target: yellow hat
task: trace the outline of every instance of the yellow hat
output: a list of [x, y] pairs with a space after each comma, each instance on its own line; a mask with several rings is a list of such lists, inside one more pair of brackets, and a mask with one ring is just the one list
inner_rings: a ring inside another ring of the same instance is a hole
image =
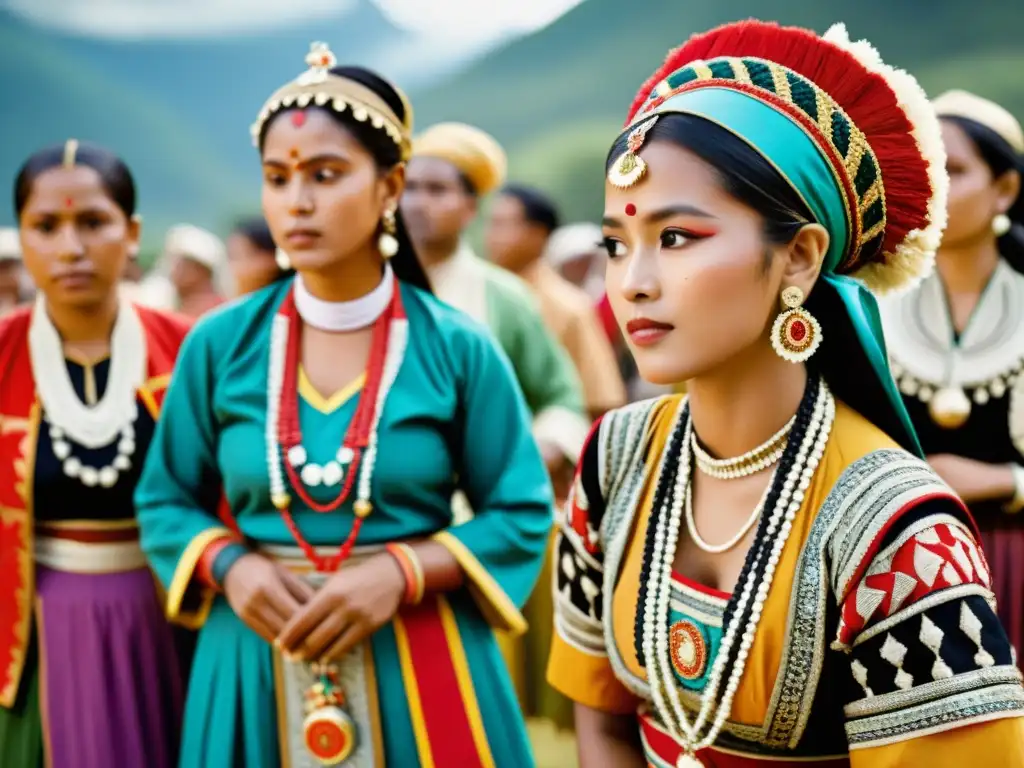
[[435, 157], [451, 163], [465, 176], [478, 194], [484, 195], [494, 190], [504, 182], [507, 168], [507, 159], [504, 151], [494, 138], [480, 129], [463, 123], [449, 122], [437, 124], [429, 128], [413, 140], [413, 157]]
[[967, 119], [984, 126], [997, 134], [1018, 153], [1024, 154], [1024, 132], [1018, 120], [1008, 111], [994, 102], [963, 90], [952, 90], [944, 93], [933, 101], [933, 105], [939, 117], [957, 117]]

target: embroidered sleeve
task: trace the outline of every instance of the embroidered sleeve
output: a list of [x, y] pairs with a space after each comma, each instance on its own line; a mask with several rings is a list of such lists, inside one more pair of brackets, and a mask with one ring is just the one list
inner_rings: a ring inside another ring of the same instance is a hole
[[[899, 516], [876, 545], [869, 548], [851, 588], [840, 602], [841, 617], [833, 648], [847, 652], [851, 678], [846, 730], [852, 756], [865, 749], [856, 765], [924, 765], [936, 744], [960, 742], [970, 734], [979, 734], [979, 745], [1002, 730], [1019, 728], [1024, 720], [1006, 721], [1024, 716], [1024, 692], [1010, 643], [997, 618], [988, 565], [962, 510], [952, 499], [932, 499]], [[977, 725], [954, 738], [946, 734], [967, 725]]]
[[553, 687], [578, 703], [603, 711], [626, 714], [636, 712], [637, 700], [617, 679], [606, 652], [603, 622], [603, 556], [599, 533], [604, 507], [598, 471], [600, 420], [595, 426], [587, 440], [577, 467], [573, 489], [562, 512], [555, 547], [554, 579], [555, 629], [547, 673], [548, 681]]

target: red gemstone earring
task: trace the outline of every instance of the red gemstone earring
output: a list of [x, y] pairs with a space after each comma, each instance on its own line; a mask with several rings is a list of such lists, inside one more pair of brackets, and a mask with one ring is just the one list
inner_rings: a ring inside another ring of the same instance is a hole
[[773, 325], [771, 336], [772, 345], [778, 355], [789, 362], [796, 363], [805, 362], [817, 351], [822, 339], [822, 331], [819, 322], [805, 309], [801, 306], [804, 300], [804, 292], [794, 285], [784, 289], [781, 294], [781, 302], [785, 309], [777, 317]]

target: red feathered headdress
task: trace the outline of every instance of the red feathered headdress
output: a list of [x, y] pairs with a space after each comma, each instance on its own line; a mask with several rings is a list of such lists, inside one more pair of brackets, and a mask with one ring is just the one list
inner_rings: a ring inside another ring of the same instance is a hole
[[882, 291], [907, 286], [929, 271], [944, 227], [948, 183], [939, 124], [925, 94], [912, 76], [883, 64], [876, 50], [866, 42], [851, 42], [843, 25], [836, 25], [822, 37], [809, 30], [756, 21], [732, 23], [694, 37], [670, 53], [662, 67], [643, 85], [629, 111], [627, 125], [639, 124], [669, 98], [683, 92], [712, 85], [743, 91], [783, 112], [810, 133], [839, 176], [854, 225], [848, 252], [835, 271], [863, 279], [871, 288]]

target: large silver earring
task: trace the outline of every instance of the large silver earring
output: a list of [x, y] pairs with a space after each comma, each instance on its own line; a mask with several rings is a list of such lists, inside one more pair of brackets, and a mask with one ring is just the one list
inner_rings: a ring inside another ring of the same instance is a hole
[[283, 271], [287, 271], [291, 269], [291, 263], [288, 255], [282, 248], [277, 248], [275, 254], [275, 261], [279, 269]]
[[378, 247], [380, 252], [385, 259], [389, 259], [393, 257], [397, 254], [399, 248], [399, 244], [395, 235], [396, 231], [396, 222], [394, 209], [386, 209], [382, 216], [381, 225], [382, 231], [378, 238]]
[[997, 237], [1001, 237], [1009, 232], [1012, 226], [1012, 220], [1004, 213], [1000, 213], [993, 218], [992, 223], [992, 230]]
[[781, 301], [785, 309], [778, 316], [773, 325], [771, 336], [771, 342], [777, 354], [784, 359], [793, 363], [805, 362], [817, 351], [822, 339], [822, 329], [817, 319], [801, 306], [804, 300], [804, 292], [796, 286], [789, 286], [781, 292]]

